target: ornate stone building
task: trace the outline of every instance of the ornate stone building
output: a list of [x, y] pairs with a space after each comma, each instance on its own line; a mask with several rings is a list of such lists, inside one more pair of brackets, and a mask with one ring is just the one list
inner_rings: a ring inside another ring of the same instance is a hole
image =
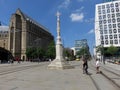
[[36, 47], [38, 46], [45, 49], [52, 40], [54, 40], [54, 38], [52, 34], [43, 26], [36, 22], [36, 21], [29, 17], [25, 14], [19, 9], [18, 8], [14, 14], [12, 14], [10, 22], [9, 40], [7, 41], [9, 41], [8, 44], [9, 44], [8, 47], [8, 48], [12, 53], [14, 57], [21, 57], [21, 59], [25, 60], [27, 58], [25, 52], [26, 54], [26, 49], [30, 47], [34, 47], [32, 46]]
[[0, 47], [5, 48], [3, 49], [8, 49], [8, 31], [9, 27], [7, 26], [0, 26]]

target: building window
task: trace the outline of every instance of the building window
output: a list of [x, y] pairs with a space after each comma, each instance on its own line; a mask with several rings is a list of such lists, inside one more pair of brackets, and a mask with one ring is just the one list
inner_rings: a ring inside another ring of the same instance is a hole
[[100, 30], [100, 34], [103, 34], [103, 30]]
[[114, 7], [114, 5], [115, 4], [111, 3], [111, 7]]
[[102, 9], [105, 9], [105, 5], [102, 5]]
[[99, 25], [100, 29], [103, 29], [103, 26], [101, 25]]
[[107, 17], [110, 18], [110, 14], [108, 14]]
[[99, 20], [103, 19], [102, 18], [102, 16], [99, 16]]
[[98, 13], [101, 14], [101, 11], [99, 9]]
[[106, 15], [103, 15], [103, 19], [106, 19]]
[[111, 35], [109, 35], [110, 39], [113, 39], [113, 36]]
[[110, 44], [113, 44], [113, 40], [110, 40]]
[[107, 41], [106, 39], [105, 44], [108, 45], [108, 40]]
[[116, 16], [119, 17], [120, 17], [120, 13], [116, 13]]
[[103, 29], [103, 26], [101, 25], [99, 25], [100, 29]]
[[102, 34], [100, 39], [103, 40], [104, 38], [104, 36]]
[[114, 40], [115, 44], [118, 44], [118, 40]]
[[107, 9], [107, 13], [110, 13], [110, 9]]
[[104, 30], [104, 34], [107, 34], [107, 30]]
[[113, 24], [113, 28], [116, 28], [116, 24]]
[[110, 35], [112, 33], [112, 29], [110, 29], [109, 31]]
[[98, 6], [98, 10], [101, 10], [101, 6]]
[[118, 27], [120, 28], [120, 23], [118, 23]]
[[120, 5], [117, 3], [115, 3], [115, 6], [118, 7]]
[[118, 29], [118, 33], [120, 33], [120, 29]]
[[112, 14], [112, 18], [116, 17], [115, 16], [115, 14]]
[[114, 12], [114, 8], [113, 9], [112, 7], [111, 12]]
[[119, 8], [116, 8], [116, 12], [119, 12]]
[[120, 22], [120, 18], [117, 18], [117, 22]]
[[105, 10], [103, 10], [102, 13], [105, 14]]
[[112, 25], [110, 24], [107, 26], [110, 28], [112, 28]]
[[107, 25], [104, 25], [104, 29], [107, 29]]
[[104, 45], [104, 41], [101, 41], [101, 44]]
[[117, 34], [115, 34], [114, 37], [114, 39], [117, 39]]
[[101, 21], [100, 19], [99, 24], [102, 24], [102, 20]]
[[106, 20], [102, 21], [105, 23], [103, 24], [106, 24]]
[[106, 8], [110, 8], [110, 5], [108, 4], [107, 3]]
[[105, 35], [105, 39], [108, 39], [108, 35]]
[[112, 22], [115, 23], [115, 19], [112, 19]]
[[112, 31], [115, 33], [117, 33], [117, 30], [115, 29]]
[[108, 23], [111, 23], [111, 19], [108, 19]]
[[120, 35], [119, 33], [119, 37], [120, 39]]
[[5, 38], [6, 37], [9, 35], [5, 34]]

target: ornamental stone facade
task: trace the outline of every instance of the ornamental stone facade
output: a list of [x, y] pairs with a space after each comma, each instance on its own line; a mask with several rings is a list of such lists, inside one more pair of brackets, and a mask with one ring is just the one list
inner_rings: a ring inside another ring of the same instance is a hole
[[2, 26], [1, 24], [0, 29], [0, 47], [5, 48], [3, 49], [8, 49], [8, 31], [9, 27], [7, 26]]
[[26, 49], [32, 47], [40, 47], [44, 49], [46, 49], [46, 48], [50, 42], [54, 40], [54, 38], [52, 34], [43, 26], [38, 23], [34, 20], [25, 14], [19, 9], [18, 8], [14, 14], [13, 13], [10, 20], [10, 24], [9, 28], [10, 28], [9, 34], [8, 47], [8, 51], [9, 49], [12, 53], [14, 57], [19, 57], [23, 60], [25, 60], [27, 58], [25, 52], [26, 54]]

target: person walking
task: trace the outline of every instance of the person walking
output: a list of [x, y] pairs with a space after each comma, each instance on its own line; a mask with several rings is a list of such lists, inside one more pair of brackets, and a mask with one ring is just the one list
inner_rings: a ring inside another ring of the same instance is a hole
[[88, 74], [88, 65], [87, 56], [83, 56], [82, 58], [83, 64], [83, 74]]
[[97, 58], [96, 61], [96, 74], [100, 73], [100, 69], [99, 71], [100, 65], [100, 59]]

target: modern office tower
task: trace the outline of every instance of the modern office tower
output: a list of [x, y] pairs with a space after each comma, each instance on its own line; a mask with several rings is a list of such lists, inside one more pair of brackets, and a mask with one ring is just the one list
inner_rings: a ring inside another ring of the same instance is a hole
[[102, 45], [104, 47], [108, 47], [112, 45], [118, 47], [120, 46], [120, 1], [118, 0], [114, 1], [112, 1], [99, 4], [96, 5], [95, 18], [95, 36], [96, 46]]
[[19, 9], [18, 8], [14, 14], [13, 13], [10, 20], [10, 24], [9, 29], [10, 27], [9, 35], [8, 50], [10, 50], [14, 57], [19, 57], [24, 60], [28, 57], [26, 57], [26, 52], [27, 48], [34, 47], [40, 47], [44, 49], [47, 49], [47, 47], [51, 41], [55, 40], [54, 39], [53, 35], [48, 31], [49, 30], [28, 16]]
[[87, 48], [85, 47], [89, 48], [87, 43], [87, 39], [83, 39], [81, 40], [75, 40], [75, 53], [76, 53], [82, 48], [84, 47]]
[[9, 27], [7, 26], [2, 26], [1, 24], [0, 29], [0, 47], [7, 49], [8, 49], [8, 31]]

